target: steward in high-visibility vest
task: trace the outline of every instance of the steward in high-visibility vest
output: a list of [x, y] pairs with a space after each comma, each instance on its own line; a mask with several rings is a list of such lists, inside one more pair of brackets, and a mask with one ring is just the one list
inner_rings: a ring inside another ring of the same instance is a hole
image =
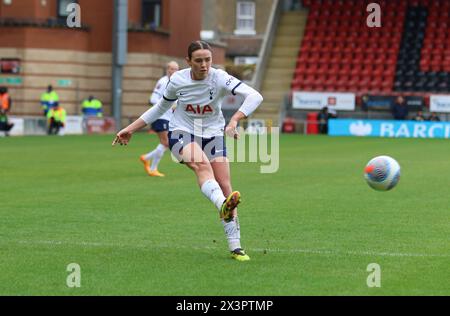
[[8, 134], [9, 130], [11, 130], [14, 124], [8, 122], [7, 112], [10, 110], [12, 102], [10, 97], [8, 93], [8, 89], [5, 87], [1, 87], [0, 90], [0, 131], [4, 131], [6, 136], [10, 135]]
[[90, 97], [82, 102], [82, 109], [83, 115], [88, 116], [92, 116], [101, 117], [103, 116], [102, 105], [101, 101], [97, 99], [92, 96], [88, 96]]
[[42, 109], [43, 110], [45, 117], [50, 109], [51, 108], [57, 106], [59, 103], [59, 98], [58, 94], [54, 91], [52, 86], [50, 85], [49, 85], [46, 92], [41, 95], [41, 100], [40, 100], [42, 108]]
[[5, 87], [1, 87], [0, 90], [0, 105], [1, 111], [5, 113], [9, 111], [11, 107], [11, 99], [8, 93], [8, 89]]
[[59, 105], [50, 109], [49, 110], [47, 114], [48, 124], [48, 134], [50, 135], [54, 134], [58, 134], [61, 128], [64, 128], [66, 120], [66, 110], [61, 107]]

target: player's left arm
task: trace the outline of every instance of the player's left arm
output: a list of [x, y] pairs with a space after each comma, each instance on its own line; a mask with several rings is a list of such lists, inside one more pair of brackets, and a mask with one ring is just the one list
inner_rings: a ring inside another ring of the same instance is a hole
[[[230, 92], [234, 95], [239, 95], [244, 97], [244, 100], [241, 106], [238, 110], [232, 117], [225, 130], [226, 134], [231, 137], [240, 138], [236, 128], [240, 120], [246, 118], [254, 112], [258, 106], [262, 103], [263, 99], [262, 95], [257, 91], [243, 82], [237, 82], [234, 86], [229, 88]], [[231, 82], [236, 78], [231, 77], [227, 82], [232, 78]]]

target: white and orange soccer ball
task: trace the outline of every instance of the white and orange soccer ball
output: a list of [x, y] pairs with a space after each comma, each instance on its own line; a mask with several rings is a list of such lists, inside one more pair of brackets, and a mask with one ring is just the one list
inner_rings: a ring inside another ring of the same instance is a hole
[[364, 170], [364, 175], [365, 179], [369, 186], [376, 190], [382, 191], [386, 191], [390, 190], [396, 186], [399, 181], [400, 177], [400, 166], [396, 160], [391, 157], [387, 156], [377, 156], [369, 161]]

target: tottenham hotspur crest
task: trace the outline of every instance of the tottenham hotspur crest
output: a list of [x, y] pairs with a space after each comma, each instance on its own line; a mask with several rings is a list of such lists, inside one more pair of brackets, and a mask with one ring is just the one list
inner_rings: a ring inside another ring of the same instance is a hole
[[213, 100], [215, 92], [217, 92], [214, 90], [216, 90], [214, 86], [213, 86], [209, 88], [209, 99], [212, 100]]

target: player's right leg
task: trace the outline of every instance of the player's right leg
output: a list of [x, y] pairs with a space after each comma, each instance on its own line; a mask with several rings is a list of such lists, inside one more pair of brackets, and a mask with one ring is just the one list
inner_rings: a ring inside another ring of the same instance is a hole
[[[198, 143], [193, 141], [194, 137], [187, 133], [175, 133], [169, 132], [169, 147], [172, 154], [176, 157], [178, 161], [187, 165], [197, 175], [197, 180], [202, 192], [216, 207], [220, 214], [225, 213], [229, 216], [236, 207], [239, 202], [240, 198], [239, 192], [233, 192], [225, 197], [221, 187], [215, 177], [215, 172], [208, 158]], [[233, 218], [233, 220], [226, 222], [222, 219], [227, 237], [230, 235], [230, 240], [233, 239], [232, 245], [237, 245], [232, 250], [232, 255], [236, 260], [243, 261], [250, 259], [240, 247], [240, 243], [236, 244], [235, 240], [239, 240], [239, 230], [237, 226], [237, 219]], [[242, 251], [238, 255], [238, 250]]]
[[[224, 156], [215, 158], [210, 162], [213, 170], [215, 179], [219, 184], [225, 196], [229, 196], [229, 200], [235, 200], [227, 202], [232, 203], [235, 205], [239, 204], [241, 199], [239, 191], [232, 191], [230, 176], [229, 159]], [[229, 210], [223, 209], [221, 213], [221, 217], [226, 221], [230, 220], [237, 215], [237, 208]]]
[[202, 192], [216, 207], [219, 213], [225, 212], [230, 213], [236, 206], [239, 200], [239, 193], [234, 192], [227, 197], [226, 198], [220, 186], [214, 177], [214, 173], [210, 163], [207, 157], [197, 142], [191, 142], [182, 147], [181, 158], [184, 164], [186, 164], [196, 174], [197, 180]]

